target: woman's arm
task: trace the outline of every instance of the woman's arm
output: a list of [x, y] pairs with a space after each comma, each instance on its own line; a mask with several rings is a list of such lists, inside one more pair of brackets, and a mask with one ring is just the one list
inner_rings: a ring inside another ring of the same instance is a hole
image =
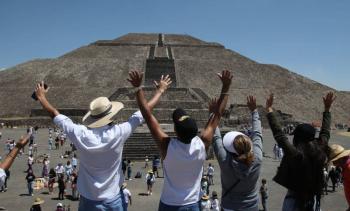
[[12, 150], [6, 157], [2, 163], [0, 163], [0, 168], [4, 170], [6, 170], [10, 168], [15, 159], [21, 148], [22, 148], [29, 142], [30, 134], [28, 134], [24, 137], [22, 136], [20, 140], [17, 142], [15, 146]]
[[278, 120], [275, 113], [272, 108], [273, 100], [274, 98], [272, 93], [266, 101], [266, 109], [268, 114], [267, 115], [268, 121], [274, 137], [279, 147], [281, 147], [286, 155], [290, 155], [298, 153], [297, 152], [296, 148], [290, 143], [287, 136], [283, 133], [282, 128], [279, 121]]
[[231, 71], [225, 70], [220, 74], [217, 75], [220, 79], [222, 83], [222, 87], [219, 100], [213, 99], [209, 104], [209, 106], [213, 113], [213, 115], [210, 115], [209, 119], [204, 129], [201, 134], [201, 138], [205, 145], [206, 150], [208, 149], [211, 144], [214, 133], [215, 128], [218, 126], [220, 119], [225, 109], [228, 99], [228, 94], [231, 83], [233, 77], [230, 72]]
[[[139, 72], [135, 71], [131, 71], [129, 74], [129, 78], [128, 81], [135, 87], [137, 87], [136, 97], [140, 110], [155, 141], [157, 145], [163, 160], [166, 157], [167, 147], [170, 139], [168, 135], [163, 131], [159, 124], [157, 120], [151, 112], [151, 109], [144, 96], [144, 94], [143, 90], [141, 86], [143, 74]], [[168, 76], [164, 78], [162, 77], [159, 83], [159, 87], [157, 90], [157, 92], [163, 93], [168, 87], [171, 83], [171, 81], [169, 77]]]
[[330, 133], [331, 127], [330, 129], [331, 121], [331, 116], [330, 109], [332, 105], [333, 102], [335, 101], [336, 97], [333, 92], [328, 92], [326, 96], [324, 97], [323, 98], [324, 108], [322, 125], [319, 137], [320, 141], [325, 144], [328, 144], [330, 137]]

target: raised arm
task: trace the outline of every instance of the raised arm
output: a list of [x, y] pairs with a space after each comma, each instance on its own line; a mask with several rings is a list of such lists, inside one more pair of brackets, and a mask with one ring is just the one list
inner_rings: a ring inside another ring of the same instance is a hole
[[37, 84], [35, 90], [36, 95], [43, 108], [48, 112], [52, 119], [53, 118], [60, 114], [59, 113], [57, 109], [52, 106], [49, 102], [46, 97], [46, 93], [48, 92], [49, 88], [49, 86], [46, 90], [44, 87], [44, 83], [42, 80], [42, 82]]
[[11, 151], [6, 157], [2, 163], [0, 163], [0, 168], [6, 170], [10, 168], [15, 159], [21, 148], [22, 148], [29, 142], [30, 134], [27, 134], [27, 135], [23, 137], [23, 135], [20, 139], [16, 144], [14, 148]]
[[252, 134], [251, 139], [253, 143], [254, 154], [261, 159], [262, 159], [262, 153], [263, 149], [262, 144], [262, 132], [261, 123], [259, 115], [256, 104], [256, 98], [253, 96], [248, 96], [247, 99], [247, 105], [251, 113], [252, 123]]
[[322, 143], [327, 144], [328, 144], [330, 138], [330, 134], [331, 116], [330, 109], [332, 105], [336, 98], [336, 97], [333, 92], [328, 92], [326, 96], [324, 97], [323, 98], [324, 108], [322, 125], [319, 137], [319, 139]]
[[209, 107], [213, 107], [211, 109], [213, 113], [211, 114], [207, 123], [204, 129], [201, 134], [201, 138], [205, 145], [206, 150], [208, 149], [212, 141], [213, 136], [215, 129], [218, 125], [221, 117], [225, 109], [227, 103], [229, 90], [233, 76], [231, 75], [230, 71], [226, 70], [223, 70], [221, 74], [217, 74], [220, 79], [222, 83], [222, 87], [219, 100], [213, 99], [215, 100], [211, 100]]
[[135, 71], [129, 72], [129, 76], [128, 80], [133, 86], [137, 88], [136, 97], [140, 110], [155, 141], [160, 151], [162, 159], [164, 159], [166, 155], [167, 147], [170, 139], [168, 135], [163, 131], [158, 122], [151, 112], [151, 108], [150, 107], [155, 105], [159, 101], [159, 97], [156, 97], [156, 95], [162, 94], [168, 87], [171, 83], [170, 79], [167, 75], [164, 79], [163, 75], [158, 85], [157, 90], [155, 95], [152, 99], [150, 103], [147, 103], [146, 99], [145, 99], [143, 90], [141, 86], [143, 74], [139, 72]]
[[281, 147], [286, 155], [291, 155], [297, 153], [297, 151], [295, 147], [290, 143], [287, 136], [283, 133], [282, 128], [279, 121], [278, 120], [275, 112], [273, 112], [272, 106], [274, 97], [272, 93], [268, 98], [267, 97], [266, 104], [267, 116], [270, 127], [273, 133], [273, 135], [279, 147]]

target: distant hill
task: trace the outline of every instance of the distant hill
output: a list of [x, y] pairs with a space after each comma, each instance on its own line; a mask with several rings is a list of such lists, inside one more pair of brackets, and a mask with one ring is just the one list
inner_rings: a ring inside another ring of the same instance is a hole
[[244, 104], [247, 95], [252, 94], [256, 96], [259, 104], [264, 105], [266, 96], [272, 92], [276, 95], [275, 108], [281, 110], [285, 113], [292, 114], [296, 120], [309, 122], [320, 119], [323, 107], [322, 96], [329, 90], [335, 91], [338, 97], [333, 110], [334, 122], [348, 122], [350, 118], [350, 93], [338, 91], [276, 65], [258, 63], [229, 49], [218, 43], [206, 42], [188, 35], [162, 34], [143, 34], [131, 33], [113, 40], [101, 40], [79, 48], [57, 58], [32, 60], [12, 67], [0, 72], [0, 117], [30, 117], [31, 109], [41, 107], [30, 98], [36, 82], [43, 80], [51, 87], [48, 97], [53, 104], [60, 108], [87, 108], [90, 101], [99, 96], [110, 96], [119, 88], [130, 86], [126, 79], [130, 70], [138, 69], [145, 71], [150, 80], [158, 75], [163, 66], [146, 66], [152, 63], [148, 60], [168, 61], [169, 71], [173, 71], [174, 87], [199, 88], [212, 97], [220, 92], [220, 83], [215, 74], [224, 69], [229, 69], [233, 71], [234, 79], [230, 93], [230, 104]]

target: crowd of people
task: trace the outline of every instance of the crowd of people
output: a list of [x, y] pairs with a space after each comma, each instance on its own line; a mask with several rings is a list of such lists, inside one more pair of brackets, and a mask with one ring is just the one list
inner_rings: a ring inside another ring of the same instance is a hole
[[[49, 155], [43, 158], [41, 176], [47, 180], [49, 193], [53, 192], [56, 182], [58, 187], [58, 199], [62, 201], [67, 184], [71, 183], [73, 196], [79, 199], [79, 211], [110, 210], [127, 210], [132, 203], [131, 193], [127, 188], [126, 180], [131, 180], [133, 163], [129, 160], [122, 160], [123, 145], [139, 125], [146, 123], [158, 148], [160, 156], [153, 159], [152, 166], [145, 176], [148, 196], [153, 194], [153, 185], [159, 176], [159, 169], [162, 165], [164, 181], [159, 203], [158, 211], [187, 210], [235, 210], [258, 211], [260, 200], [264, 211], [268, 210], [268, 187], [266, 179], [262, 179], [258, 189], [263, 159], [263, 136], [261, 123], [255, 96], [247, 96], [247, 106], [250, 112], [251, 128], [248, 134], [237, 131], [229, 131], [223, 137], [219, 127], [220, 120], [225, 110], [233, 77], [230, 71], [225, 70], [217, 75], [222, 85], [219, 97], [208, 101], [209, 118], [205, 126], [200, 132], [194, 118], [182, 108], [178, 108], [173, 111], [172, 116], [176, 137], [170, 137], [162, 128], [152, 111], [172, 82], [169, 76], [163, 76], [155, 83], [156, 89], [151, 99], [147, 102], [143, 89], [143, 72], [131, 71], [127, 79], [135, 89], [136, 100], [140, 110], [133, 113], [127, 121], [119, 124], [113, 124], [113, 118], [125, 106], [119, 102], [112, 102], [106, 97], [95, 98], [90, 104], [88, 113], [82, 118], [82, 124], [76, 124], [68, 117], [60, 113], [46, 98], [48, 92], [43, 83], [37, 84], [35, 91], [38, 101], [49, 114], [59, 129], [49, 129], [48, 149], [53, 151], [53, 140], [55, 139], [55, 150], [64, 145], [67, 139], [72, 142], [72, 151], [62, 153], [62, 157], [71, 157], [65, 164], [59, 162], [55, 168], [50, 168]], [[267, 97], [265, 105], [268, 122], [276, 142], [276, 158], [280, 159], [280, 165], [273, 180], [288, 190], [281, 209], [285, 211], [321, 211], [321, 198], [324, 193], [325, 181], [330, 178], [333, 184], [333, 191], [342, 179], [346, 198], [350, 205], [350, 150], [345, 150], [341, 145], [329, 145], [331, 120], [330, 110], [336, 96], [330, 91], [323, 99], [324, 108], [322, 124], [318, 132], [313, 125], [305, 123], [293, 126], [282, 127], [277, 113], [273, 108], [274, 98], [273, 94]], [[35, 159], [35, 129], [29, 129], [28, 134], [16, 143], [11, 140], [7, 156], [0, 164], [0, 188], [5, 184], [7, 172], [16, 157], [29, 141], [28, 169], [26, 177], [29, 195], [33, 195], [33, 188], [36, 177], [32, 167], [37, 163]], [[218, 161], [221, 180], [221, 199], [216, 191], [212, 191], [210, 196], [210, 186], [214, 184], [214, 166], [210, 163], [205, 173], [204, 165], [209, 147], [213, 147], [214, 152]], [[37, 210], [44, 201], [36, 197], [32, 210]], [[331, 161], [334, 165], [328, 173], [328, 165]], [[288, 133], [293, 135], [292, 144], [288, 139]], [[145, 160], [145, 168], [148, 168], [148, 156]], [[78, 166], [77, 153], [80, 157]], [[278, 155], [282, 150], [282, 156]]]

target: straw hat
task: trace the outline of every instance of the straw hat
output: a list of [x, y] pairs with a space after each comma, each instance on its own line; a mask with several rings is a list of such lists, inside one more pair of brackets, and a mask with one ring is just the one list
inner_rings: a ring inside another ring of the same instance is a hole
[[149, 172], [147, 173], [152, 173], [153, 175], [153, 171], [151, 169], [147, 171]]
[[36, 198], [35, 199], [35, 200], [33, 204], [33, 205], [37, 205], [45, 203], [43, 202], [45, 201], [38, 197]]
[[348, 156], [350, 155], [350, 150], [345, 150], [342, 146], [335, 144], [334, 144], [330, 146], [331, 150], [330, 157], [330, 161], [335, 161], [343, 157]]
[[89, 112], [83, 117], [82, 122], [84, 125], [90, 128], [96, 128], [104, 126], [112, 122], [113, 120], [112, 118], [125, 106], [120, 102], [112, 102], [106, 97], [98, 97], [91, 102], [89, 108]]
[[122, 189], [126, 188], [127, 184], [127, 183], [124, 182], [122, 185]]
[[236, 137], [240, 135], [245, 136], [246, 136], [246, 135], [240, 132], [236, 131], [232, 131], [227, 133], [226, 133], [224, 137], [223, 138], [223, 144], [225, 149], [230, 152], [236, 154], [238, 154], [233, 144]]
[[209, 196], [205, 195], [203, 195], [202, 198], [202, 200], [208, 200], [209, 198]]

